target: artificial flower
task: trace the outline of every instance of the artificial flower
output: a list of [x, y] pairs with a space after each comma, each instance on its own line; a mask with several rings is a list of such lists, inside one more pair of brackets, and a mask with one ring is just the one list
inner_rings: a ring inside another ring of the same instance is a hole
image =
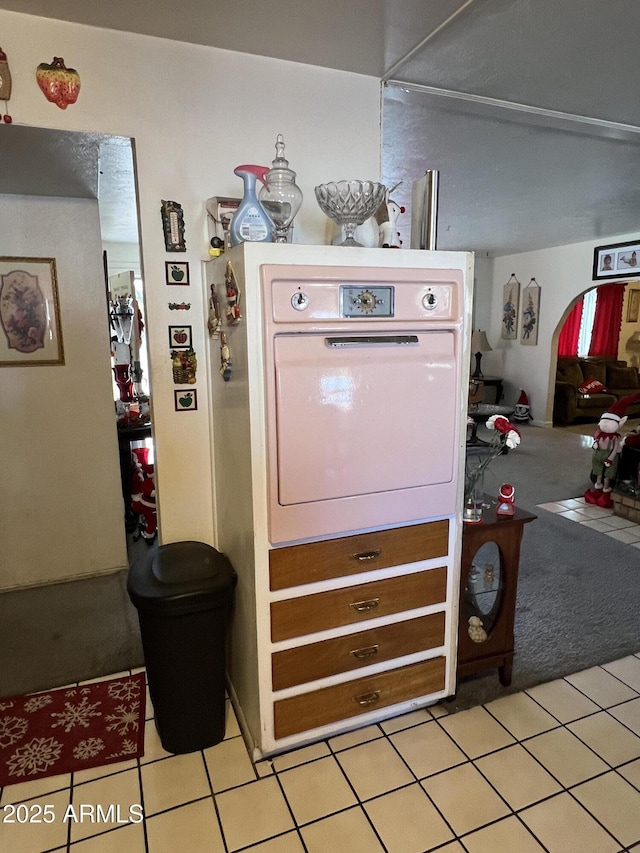
[[493, 415], [487, 421], [485, 426], [494, 433], [483, 455], [468, 458], [465, 473], [465, 487], [464, 492], [465, 508], [471, 500], [480, 479], [493, 460], [499, 455], [503, 454], [508, 449], [514, 449], [521, 443], [521, 435], [518, 429], [514, 427], [508, 419], [502, 415]]

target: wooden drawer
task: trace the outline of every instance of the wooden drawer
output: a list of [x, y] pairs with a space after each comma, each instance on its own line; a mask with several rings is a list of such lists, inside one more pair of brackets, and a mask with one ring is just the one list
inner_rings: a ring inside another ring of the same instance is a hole
[[424, 616], [302, 646], [277, 652], [272, 655], [272, 684], [275, 691], [389, 660], [444, 645], [445, 617], [444, 611]]
[[429, 570], [386, 578], [368, 583], [271, 603], [271, 641], [276, 642], [344, 625], [352, 624], [412, 609], [444, 602], [446, 595], [446, 567], [439, 567]]
[[408, 564], [428, 559], [446, 556], [448, 552], [448, 520], [433, 522], [275, 549], [269, 552], [271, 590], [278, 590], [290, 587], [397, 565]]
[[278, 739], [360, 715], [364, 713], [443, 690], [445, 682], [445, 657], [439, 657], [381, 673], [280, 700], [274, 703], [274, 727], [276, 740]]

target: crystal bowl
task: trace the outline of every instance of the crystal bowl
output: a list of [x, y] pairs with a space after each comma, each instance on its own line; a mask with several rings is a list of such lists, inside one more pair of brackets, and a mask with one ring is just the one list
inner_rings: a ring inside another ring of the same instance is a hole
[[315, 194], [319, 205], [323, 212], [338, 225], [345, 229], [346, 239], [341, 245], [346, 246], [361, 246], [353, 237], [355, 229], [373, 215], [385, 199], [386, 188], [382, 183], [355, 180], [349, 181], [343, 181], [326, 183], [315, 187]]

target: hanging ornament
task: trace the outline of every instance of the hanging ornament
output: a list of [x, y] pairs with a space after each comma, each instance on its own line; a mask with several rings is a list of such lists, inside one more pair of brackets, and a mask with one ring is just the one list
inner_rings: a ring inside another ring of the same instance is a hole
[[8, 113], [7, 101], [10, 99], [12, 82], [6, 55], [0, 47], [0, 100], [4, 101], [4, 114], [2, 117], [5, 123], [12, 123], [12, 117]]
[[79, 94], [81, 85], [79, 73], [74, 69], [66, 67], [63, 57], [54, 57], [51, 64], [43, 63], [39, 64], [36, 71], [36, 80], [48, 101], [55, 103], [60, 109], [66, 109], [68, 105], [75, 103]]

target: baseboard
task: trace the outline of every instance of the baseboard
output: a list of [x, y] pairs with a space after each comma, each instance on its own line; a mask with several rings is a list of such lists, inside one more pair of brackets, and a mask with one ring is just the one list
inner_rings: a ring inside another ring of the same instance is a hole
[[547, 428], [553, 428], [553, 422], [545, 420], [531, 419], [529, 423], [534, 426], [538, 427]]

